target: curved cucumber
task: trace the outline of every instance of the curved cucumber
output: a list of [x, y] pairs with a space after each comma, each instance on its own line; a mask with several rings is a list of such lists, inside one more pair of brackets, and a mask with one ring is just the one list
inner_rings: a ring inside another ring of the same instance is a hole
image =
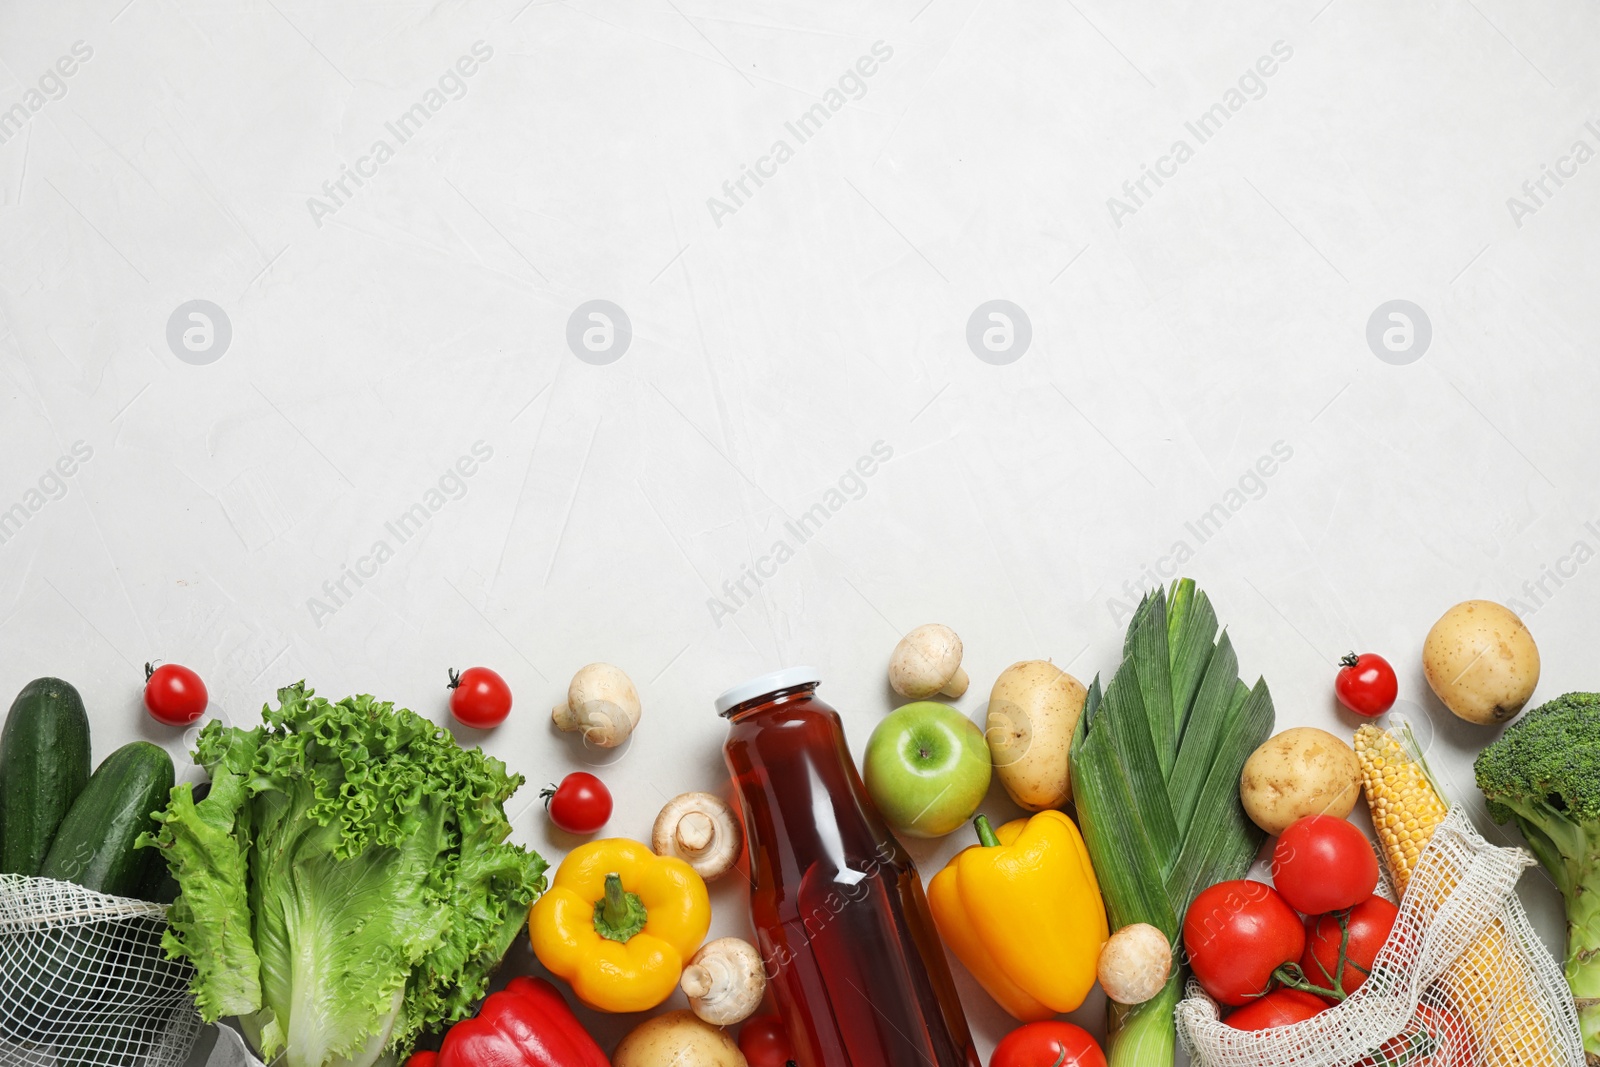
[[115, 751], [97, 768], [58, 830], [40, 871], [41, 876], [73, 882], [90, 890], [114, 896], [130, 896], [136, 892], [148, 870], [146, 853], [135, 846], [141, 833], [157, 828], [151, 814], [165, 807], [175, 780], [174, 762], [162, 748], [148, 742], [135, 741]]
[[0, 736], [0, 873], [36, 876], [62, 821], [90, 778], [90, 729], [82, 698], [71, 684], [48, 676], [28, 683], [14, 700]]

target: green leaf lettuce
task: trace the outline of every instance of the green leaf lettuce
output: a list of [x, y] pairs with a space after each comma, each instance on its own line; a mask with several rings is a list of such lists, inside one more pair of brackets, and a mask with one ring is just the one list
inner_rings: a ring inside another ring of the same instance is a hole
[[200, 734], [196, 756], [213, 777], [210, 793], [197, 802], [189, 785], [176, 786], [151, 843], [161, 848], [182, 892], [170, 911], [166, 948], [194, 964], [196, 1002], [208, 1022], [225, 1015], [243, 1016], [266, 1060], [281, 1056], [283, 1067], [367, 1067], [387, 1052], [404, 1053], [420, 1031], [467, 1016], [525, 919], [527, 907], [543, 890], [546, 864], [537, 854], [505, 843], [511, 829], [502, 806], [524, 780], [478, 750], [465, 751], [441, 728], [408, 711], [363, 695], [331, 703], [298, 684], [279, 691], [279, 709], [263, 708], [264, 725], [247, 731], [212, 721]]

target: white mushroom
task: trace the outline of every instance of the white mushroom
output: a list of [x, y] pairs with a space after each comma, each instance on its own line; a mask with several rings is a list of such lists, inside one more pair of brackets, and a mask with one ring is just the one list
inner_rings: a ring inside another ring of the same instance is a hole
[[890, 684], [897, 693], [914, 700], [924, 699], [937, 693], [954, 698], [960, 697], [968, 689], [969, 677], [961, 666], [963, 647], [961, 639], [951, 628], [942, 624], [926, 624], [915, 628], [904, 636], [894, 649], [889, 668]]
[[569, 685], [567, 702], [554, 708], [552, 716], [555, 726], [564, 731], [581, 731], [585, 742], [611, 749], [623, 743], [637, 726], [641, 712], [639, 695], [633, 683], [620, 668], [606, 663], [593, 663], [579, 669]]
[[694, 1013], [703, 1021], [718, 1026], [727, 1026], [743, 1021], [757, 1010], [765, 993], [766, 981], [763, 961], [754, 946], [737, 937], [724, 937], [712, 941], [700, 948], [683, 972], [680, 983]]
[[1117, 1003], [1127, 1005], [1140, 1004], [1154, 997], [1166, 984], [1171, 972], [1172, 948], [1163, 932], [1150, 924], [1138, 923], [1126, 926], [1115, 932], [1103, 947], [1097, 967], [1099, 981], [1108, 998]]
[[731, 870], [738, 860], [742, 845], [742, 828], [728, 804], [718, 796], [705, 792], [688, 792], [675, 797], [664, 806], [655, 821], [652, 833], [652, 849], [659, 855], [676, 857], [685, 861], [704, 879], [712, 880]]

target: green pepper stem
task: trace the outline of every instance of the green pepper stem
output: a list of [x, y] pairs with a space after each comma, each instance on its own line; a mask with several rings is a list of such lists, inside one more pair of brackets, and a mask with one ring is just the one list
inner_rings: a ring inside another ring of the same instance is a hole
[[628, 919], [628, 908], [626, 896], [619, 874], [614, 872], [608, 874], [605, 880], [605, 887], [603, 912], [605, 920], [612, 925], [621, 925]]
[[1001, 844], [986, 816], [979, 813], [973, 822], [982, 847], [996, 847]]
[[601, 937], [618, 942], [626, 942], [643, 929], [647, 920], [647, 911], [638, 895], [625, 891], [619, 873], [607, 873], [603, 896], [594, 903], [594, 928]]

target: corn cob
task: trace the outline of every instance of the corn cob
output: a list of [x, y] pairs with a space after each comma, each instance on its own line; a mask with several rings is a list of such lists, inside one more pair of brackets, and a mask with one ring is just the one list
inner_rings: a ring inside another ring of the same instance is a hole
[[1410, 757], [1390, 733], [1369, 724], [1358, 728], [1354, 742], [1372, 820], [1397, 893], [1403, 894], [1411, 874], [1434, 830], [1446, 817], [1449, 810], [1422, 764]]
[[[1502, 922], [1496, 919], [1469, 945], [1439, 980], [1473, 1033], [1484, 1067], [1560, 1067], [1564, 1062], [1553, 1040], [1546, 1017], [1533, 999], [1525, 978], [1512, 957], [1508, 934]], [[1448, 806], [1406, 728], [1400, 738], [1371, 724], [1360, 726], [1353, 740], [1371, 815], [1395, 888], [1402, 895], [1432, 834], [1448, 813]]]

